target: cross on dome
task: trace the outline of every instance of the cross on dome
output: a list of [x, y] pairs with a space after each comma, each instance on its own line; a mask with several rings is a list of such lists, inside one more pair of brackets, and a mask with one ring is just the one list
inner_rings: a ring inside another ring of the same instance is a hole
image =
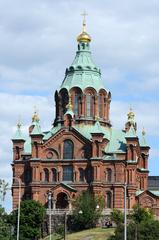
[[82, 32], [79, 36], [78, 34], [77, 41], [80, 42], [90, 42], [91, 41], [91, 37], [90, 36], [86, 31], [86, 16], [88, 15], [85, 11], [81, 14], [83, 17]]

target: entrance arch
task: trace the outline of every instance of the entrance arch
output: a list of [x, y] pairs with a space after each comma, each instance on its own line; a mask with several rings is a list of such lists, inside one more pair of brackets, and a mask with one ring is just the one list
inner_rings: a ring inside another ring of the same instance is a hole
[[68, 197], [66, 193], [60, 192], [62, 193], [58, 193], [57, 197], [56, 206], [57, 209], [65, 209], [69, 207]]

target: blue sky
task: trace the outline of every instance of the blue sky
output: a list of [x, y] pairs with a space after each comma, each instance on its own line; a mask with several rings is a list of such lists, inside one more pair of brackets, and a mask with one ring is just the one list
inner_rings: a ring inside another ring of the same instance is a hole
[[[63, 0], [58, 1], [52, 0], [29, 0], [25, 1], [17, 0], [0, 0], [0, 117], [0, 140], [1, 144], [0, 151], [0, 177], [11, 183], [12, 144], [10, 140], [16, 128], [16, 123], [20, 115], [22, 120], [24, 133], [26, 134], [30, 123], [35, 104], [40, 114], [42, 130], [46, 130], [50, 129], [54, 118], [54, 92], [60, 85], [64, 77], [65, 69], [72, 63], [77, 46], [76, 37], [80, 32], [82, 19], [80, 15], [83, 10], [88, 11], [87, 24], [87, 29], [92, 38], [91, 47], [93, 58], [97, 66], [101, 68], [103, 82], [106, 88], [111, 91], [112, 95], [111, 112], [110, 111], [113, 127], [123, 129], [127, 118], [127, 113], [131, 104], [135, 113], [138, 126], [138, 135], [141, 135], [142, 128], [145, 127], [147, 140], [151, 147], [149, 165], [150, 175], [158, 175], [159, 147], [159, 94], [159, 33], [158, 29], [159, 23], [159, 0], [153, 0], [149, 1], [141, 0], [89, 0], [85, 1]], [[5, 203], [6, 210], [11, 210], [11, 197], [9, 191]]]

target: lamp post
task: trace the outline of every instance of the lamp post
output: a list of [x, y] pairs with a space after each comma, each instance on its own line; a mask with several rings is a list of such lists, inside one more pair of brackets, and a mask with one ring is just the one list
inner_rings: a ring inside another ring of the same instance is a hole
[[13, 177], [13, 179], [17, 180], [19, 185], [19, 191], [18, 206], [18, 212], [17, 227], [17, 240], [19, 240], [19, 233], [20, 219], [20, 209], [21, 195], [21, 179], [17, 177]]
[[66, 236], [67, 226], [67, 212], [65, 212], [64, 215], [64, 240], [66, 240]]
[[49, 192], [48, 194], [48, 198], [49, 212], [49, 239], [51, 240], [51, 192]]
[[124, 187], [124, 240], [127, 240], [127, 185], [125, 182]]
[[99, 210], [100, 206], [98, 204], [96, 207], [96, 210]]

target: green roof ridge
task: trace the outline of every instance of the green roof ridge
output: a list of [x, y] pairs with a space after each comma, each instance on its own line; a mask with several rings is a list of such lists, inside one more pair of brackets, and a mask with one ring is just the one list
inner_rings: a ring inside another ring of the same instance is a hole
[[125, 137], [126, 138], [132, 138], [137, 137], [135, 129], [134, 129], [133, 125], [131, 125], [129, 130], [126, 132]]
[[34, 124], [34, 127], [31, 133], [31, 135], [43, 135], [42, 130], [41, 132], [41, 128], [38, 122], [35, 126]]
[[91, 133], [102, 133], [104, 136], [103, 130], [101, 126], [99, 121], [96, 121], [96, 122], [93, 127]]
[[21, 130], [21, 125], [19, 122], [17, 125], [17, 129], [14, 135], [13, 136], [12, 140], [24, 140], [25, 142], [25, 139]]

